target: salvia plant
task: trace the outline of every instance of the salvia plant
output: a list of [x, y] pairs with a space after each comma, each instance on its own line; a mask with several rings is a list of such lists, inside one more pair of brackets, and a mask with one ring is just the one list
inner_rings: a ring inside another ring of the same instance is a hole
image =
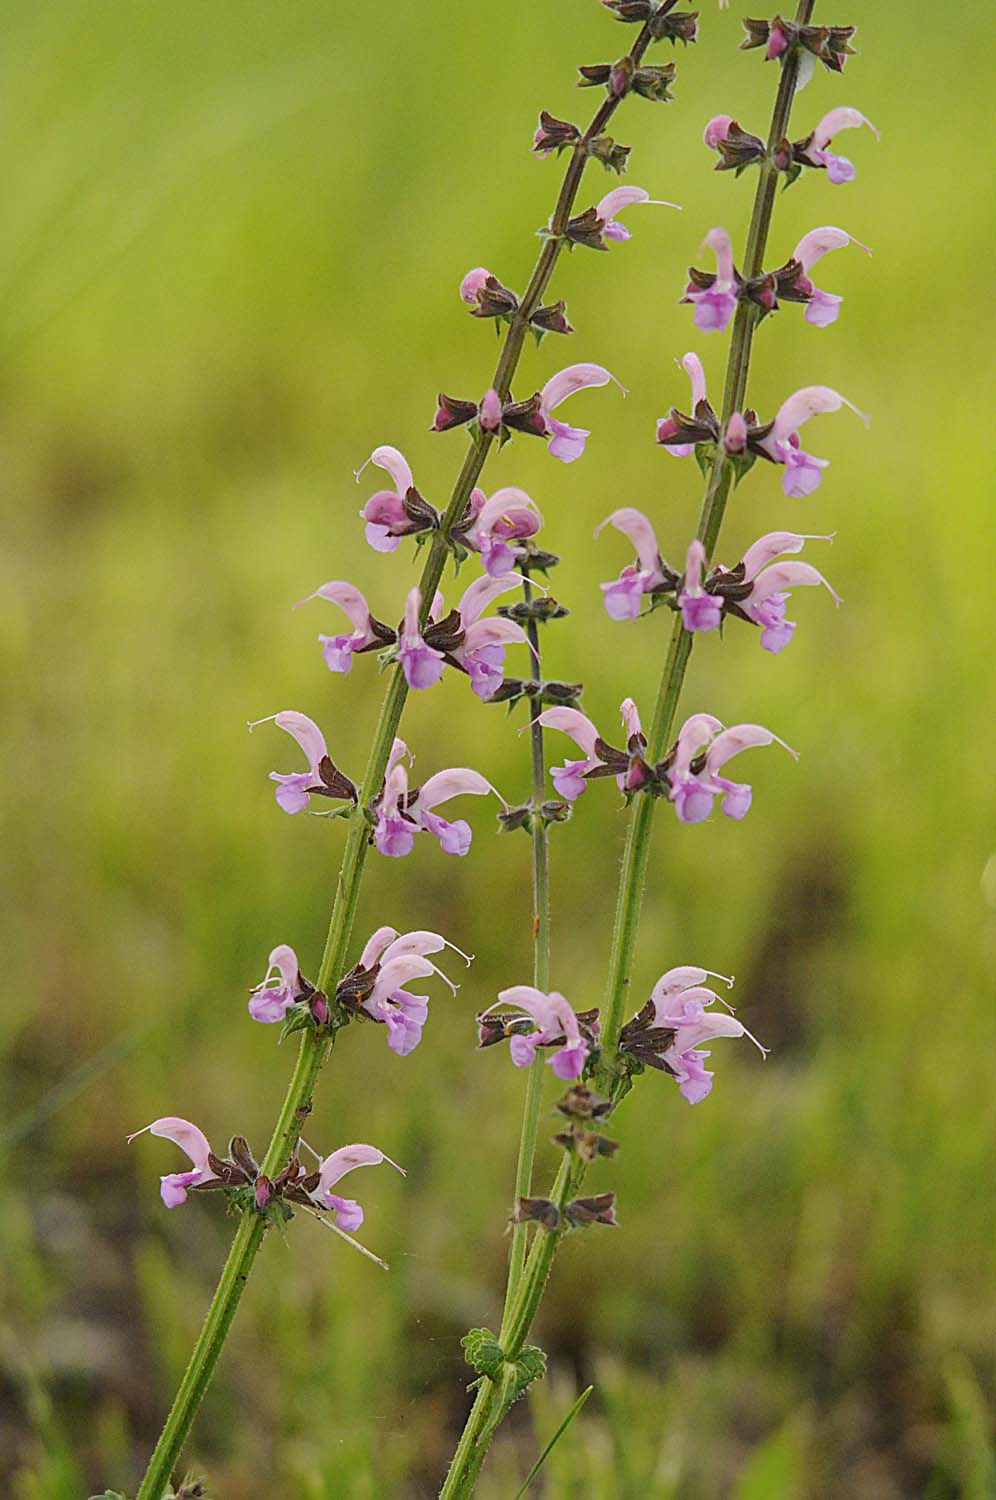
[[[819, 486], [828, 462], [803, 446], [806, 421], [853, 404], [824, 384], [747, 400], [754, 334], [780, 304], [797, 304], [816, 329], [836, 319], [842, 298], [814, 284], [815, 266], [826, 253], [861, 243], [836, 225], [815, 226], [789, 252], [771, 236], [776, 193], [806, 172], [824, 172], [829, 185], [847, 184], [856, 168], [834, 148], [842, 131], [871, 123], [850, 105], [793, 124], [794, 97], [818, 65], [839, 75], [852, 53], [853, 26], [813, 23], [814, 0], [800, 0], [793, 18], [746, 19], [743, 46], [774, 63], [775, 99], [766, 134], [719, 114], [703, 127], [717, 171], [751, 175], [754, 199], [745, 243], [738, 249], [724, 227], [709, 228], [681, 296], [698, 334], [729, 334], [724, 383], [712, 398], [698, 353], [683, 354], [672, 407], [649, 436], [673, 459], [695, 458], [705, 490], [695, 536], [671, 537], [673, 563], [666, 561], [652, 519], [628, 505], [604, 518], [627, 542], [619, 574], [602, 585], [606, 614], [662, 660], [656, 697], [644, 717], [631, 697], [621, 703], [621, 727], [595, 724], [582, 710], [582, 683], [547, 679], [542, 670], [542, 630], [567, 614], [539, 578], [556, 568], [539, 507], [520, 487], [482, 488], [489, 456], [512, 438], [538, 438], [565, 465], [581, 460], [590, 433], [566, 420], [577, 391], [620, 384], [602, 364], [570, 361], [541, 380], [517, 374], [531, 334], [543, 355], [575, 330], [549, 285], [565, 250], [618, 252], [651, 195], [639, 186], [615, 185], [590, 206], [578, 206], [589, 163], [621, 175], [631, 153], [608, 130], [626, 100], [669, 101], [676, 63], [651, 60], [664, 44], [695, 43], [700, 19], [671, 0], [601, 0], [630, 43], [617, 62], [581, 66], [580, 85], [598, 90], [599, 102], [586, 128], [542, 111], [531, 148], [536, 158], [562, 158], [566, 165], [533, 271], [521, 293], [480, 265], [466, 272], [458, 292], [473, 318], [499, 326], [498, 364], [480, 392], [438, 395], [432, 430], [465, 427], [467, 440], [449, 500], [440, 510], [421, 495], [407, 457], [388, 443], [375, 448], [355, 477], [369, 484], [367, 463], [386, 477], [359, 511], [371, 549], [388, 554], [413, 539], [420, 572], [400, 597], [375, 578], [369, 600], [350, 580], [321, 581], [302, 602], [315, 612], [324, 667], [343, 678], [376, 653], [387, 682], [368, 758], [358, 779], [339, 766], [322, 726], [296, 708], [256, 721], [284, 732], [287, 770], [270, 772], [278, 809], [342, 820], [345, 839], [324, 949], [309, 973], [285, 942], [259, 958], [262, 976], [249, 992], [248, 1017], [298, 1038], [297, 1060], [269, 1142], [259, 1160], [240, 1134], [218, 1153], [198, 1124], [166, 1115], [143, 1128], [178, 1148], [190, 1165], [161, 1177], [161, 1198], [170, 1209], [205, 1191], [221, 1195], [239, 1219], [227, 1262], [136, 1500], [163, 1500], [265, 1235], [305, 1212], [376, 1260], [354, 1237], [365, 1221], [352, 1176], [362, 1166], [404, 1168], [373, 1143], [305, 1143], [303, 1136], [321, 1070], [355, 1023], [382, 1025], [388, 1048], [403, 1057], [418, 1049], [431, 1001], [411, 986], [449, 985], [453, 966], [470, 963], [455, 934], [386, 926], [355, 936], [355, 917], [368, 855], [405, 858], [424, 833], [446, 856], [468, 856], [472, 841], [467, 798], [497, 798], [501, 831], [525, 830], [531, 842], [534, 909], [532, 966], [466, 1018], [481, 1047], [503, 1050], [526, 1077], [503, 1315], [497, 1331], [476, 1327], [462, 1340], [477, 1391], [440, 1494], [448, 1500], [470, 1495], [493, 1435], [512, 1405], [544, 1370], [544, 1354], [527, 1340], [563, 1238], [616, 1222], [614, 1193], [601, 1187], [619, 1143], [604, 1132], [638, 1078], [657, 1075], [693, 1106], [710, 1095], [712, 1043], [745, 1037], [765, 1054], [729, 1003], [730, 980], [675, 952], [649, 994], [634, 1003], [630, 985], [655, 811], [668, 803], [681, 824], [748, 814], [752, 787], [731, 777], [731, 762], [750, 749], [789, 744], [755, 721], [726, 725], [700, 707], [680, 721], [679, 705], [697, 635], [744, 626], [773, 655], [791, 643], [790, 596], [805, 586], [839, 597], [814, 562], [832, 536], [785, 529], [761, 535], [740, 558], [723, 555], [719, 540], [729, 499], [745, 478], [803, 498]], [[611, 778], [629, 810], [602, 1003], [560, 993], [551, 969], [548, 839], [592, 783]], [[512, 806], [479, 768], [418, 763], [399, 732], [409, 691], [460, 692], [458, 676], [482, 705], [525, 703], [531, 771], [530, 797]], [[560, 1167], [546, 1192], [537, 1192], [532, 1170], [547, 1069], [558, 1081]], [[459, 598], [440, 592], [450, 563], [461, 572]], [[547, 735], [566, 760], [548, 764]], [[588, 1170], [597, 1162], [599, 1191], [588, 1191]], [[202, 1493], [190, 1479], [175, 1494]], [[505, 672], [510, 651], [520, 676]]]

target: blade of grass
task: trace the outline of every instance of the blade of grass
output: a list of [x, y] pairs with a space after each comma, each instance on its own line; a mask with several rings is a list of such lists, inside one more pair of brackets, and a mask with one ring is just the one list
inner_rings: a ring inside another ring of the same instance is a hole
[[551, 1437], [514, 1498], [514, 1500], [520, 1500], [536, 1477], [555, 1446], [582, 1408], [593, 1391], [594, 1385], [589, 1385], [576, 1399]]

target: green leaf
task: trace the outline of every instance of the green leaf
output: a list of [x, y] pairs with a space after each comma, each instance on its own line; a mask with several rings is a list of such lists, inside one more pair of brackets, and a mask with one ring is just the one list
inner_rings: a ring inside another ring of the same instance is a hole
[[714, 444], [707, 442], [701, 442], [695, 445], [694, 454], [697, 463], [704, 478], [708, 479], [712, 466], [714, 455]]
[[529, 1486], [537, 1475], [551, 1452], [579, 1412], [595, 1388], [590, 1384], [578, 1397], [568, 1411], [546, 1445], [513, 1499], [521, 1500]]
[[546, 1357], [544, 1351], [537, 1346], [524, 1346], [514, 1363], [518, 1371], [515, 1388], [515, 1395], [517, 1399], [534, 1381], [543, 1377], [546, 1370]]
[[737, 486], [754, 465], [756, 461], [756, 454], [748, 451], [741, 455], [730, 455], [729, 459], [734, 475], [734, 482]]
[[472, 1366], [478, 1373], [495, 1380], [500, 1378], [505, 1359], [503, 1350], [492, 1332], [486, 1328], [476, 1328], [470, 1330], [461, 1340], [466, 1362]]

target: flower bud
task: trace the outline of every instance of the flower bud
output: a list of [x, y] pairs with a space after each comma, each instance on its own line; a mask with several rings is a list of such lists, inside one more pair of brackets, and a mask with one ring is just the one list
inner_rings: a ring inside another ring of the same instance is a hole
[[477, 300], [481, 290], [492, 274], [485, 267], [477, 267], [467, 272], [460, 284], [459, 295], [464, 302], [473, 305]]
[[581, 138], [581, 130], [572, 123], [559, 119], [543, 109], [540, 115], [540, 122], [534, 136], [532, 150], [538, 157], [544, 157], [555, 151], [559, 152], [566, 146], [576, 144]]
[[497, 393], [493, 387], [487, 391], [482, 399], [478, 408], [478, 420], [482, 432], [494, 433], [498, 431], [501, 425], [502, 415], [502, 403]]
[[566, 318], [564, 301], [560, 300], [554, 304], [537, 309], [530, 318], [531, 325], [537, 330], [561, 334], [571, 334], [574, 330]]
[[450, 397], [441, 392], [437, 399], [437, 408], [431, 430], [441, 432], [471, 421], [477, 414], [477, 403]]
[[518, 1224], [536, 1222], [549, 1231], [557, 1230], [560, 1222], [560, 1213], [555, 1203], [551, 1199], [518, 1197], [516, 1209], [511, 1217], [511, 1222]]
[[650, 29], [653, 40], [669, 40], [685, 44], [697, 42], [699, 12], [681, 12], [671, 11], [667, 13], [659, 13], [650, 20]]
[[710, 149], [718, 149], [720, 143], [728, 138], [730, 128], [735, 122], [732, 116], [722, 114], [713, 117], [706, 125], [703, 136], [704, 143]]
[[746, 449], [747, 441], [747, 429], [745, 420], [741, 412], [734, 412], [729, 419], [724, 436], [724, 449], [730, 456], [742, 454]]
[[271, 1181], [261, 1173], [256, 1180], [254, 1191], [254, 1198], [257, 1209], [263, 1210], [272, 1199], [273, 1191]]
[[616, 1227], [617, 1221], [615, 1214], [615, 1193], [611, 1192], [592, 1197], [578, 1198], [567, 1205], [564, 1211], [564, 1215], [571, 1227], [581, 1227], [596, 1222]]
[[632, 79], [633, 90], [642, 97], [654, 102], [669, 102], [672, 97], [668, 89], [674, 80], [676, 69], [674, 62], [662, 65], [646, 65], [636, 69]]
[[616, 143], [612, 137], [603, 134], [592, 139], [588, 145], [589, 155], [600, 161], [606, 169], [621, 175], [627, 168], [628, 157], [632, 148]]

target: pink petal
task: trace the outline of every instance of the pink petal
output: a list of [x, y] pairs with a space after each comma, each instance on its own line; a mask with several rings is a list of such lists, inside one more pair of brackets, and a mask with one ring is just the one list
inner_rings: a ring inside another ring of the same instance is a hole
[[793, 252], [793, 259], [800, 262], [807, 273], [818, 259], [830, 251], [841, 248], [853, 243], [870, 255], [870, 249], [847, 232], [835, 226], [822, 226], [808, 232], [799, 242]]
[[425, 812], [454, 797], [467, 794], [485, 795], [496, 790], [483, 776], [470, 768], [451, 768], [430, 776], [420, 789], [417, 805], [418, 812]]
[[870, 120], [853, 107], [838, 107], [828, 112], [816, 126], [813, 133], [812, 146], [817, 149], [823, 149], [838, 131], [848, 128], [856, 128], [867, 124], [876, 138], [880, 139], [880, 133]]
[[800, 552], [806, 540], [823, 540], [832, 541], [835, 534], [799, 534], [787, 531], [775, 531], [760, 537], [745, 553], [742, 560], [746, 581], [751, 581], [764, 566], [782, 554]]
[[659, 549], [654, 528], [644, 513], [633, 507], [621, 507], [610, 514], [595, 530], [596, 537], [609, 524], [628, 537], [636, 550], [641, 570], [649, 574], [656, 574], [659, 570]]
[[592, 386], [599, 387], [605, 385], [611, 381], [619, 385], [620, 390], [625, 390], [612, 374], [602, 366], [591, 363], [578, 363], [565, 368], [553, 376], [544, 386], [541, 393], [541, 409], [546, 413], [554, 409], [569, 396], [586, 387]]
[[413, 487], [413, 478], [411, 468], [399, 450], [389, 445], [383, 445], [376, 448], [355, 474], [357, 482], [369, 462], [388, 472], [399, 495], [404, 496], [409, 488]]
[[544, 710], [538, 717], [539, 724], [546, 728], [562, 732], [570, 736], [589, 759], [596, 760], [595, 741], [600, 737], [598, 729], [588, 717], [578, 710], [570, 707], [555, 707]]

